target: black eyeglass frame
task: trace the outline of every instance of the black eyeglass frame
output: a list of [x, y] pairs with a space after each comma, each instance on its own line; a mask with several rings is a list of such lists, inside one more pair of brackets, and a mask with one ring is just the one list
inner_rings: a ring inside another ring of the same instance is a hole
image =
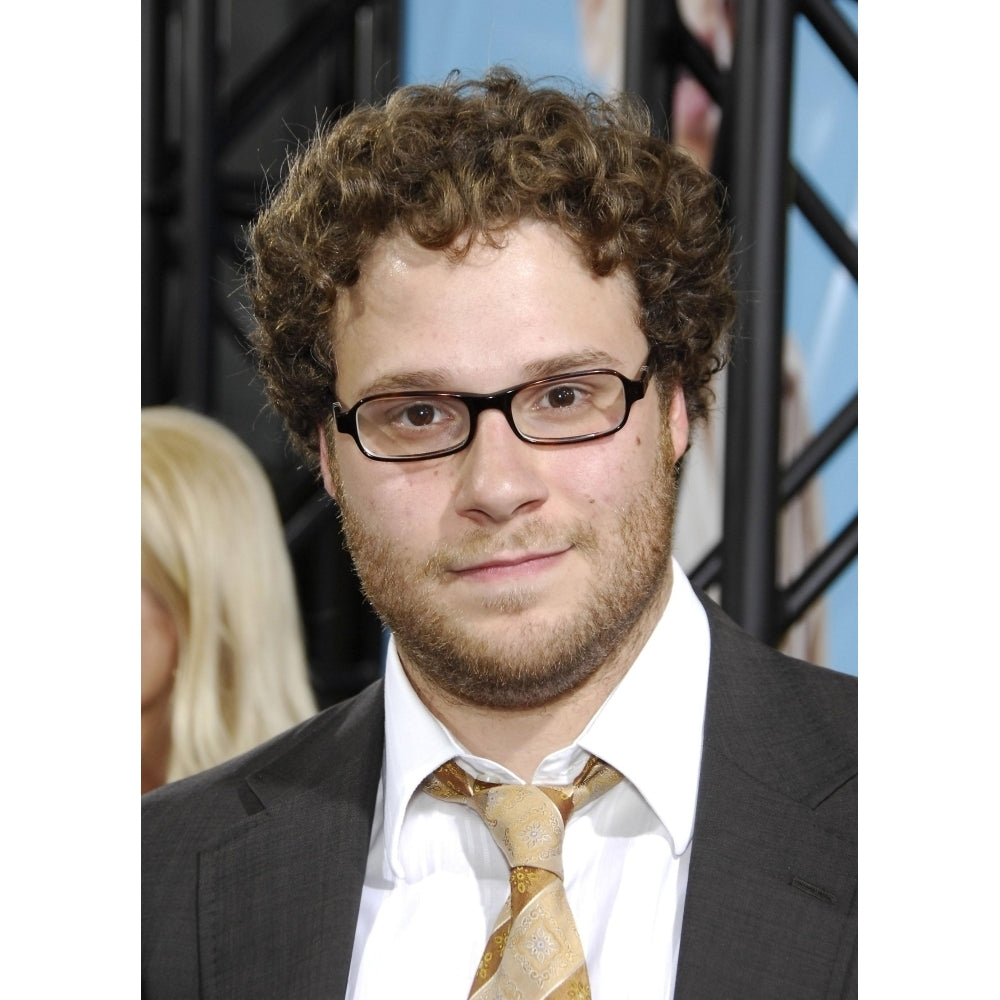
[[[577, 371], [534, 379], [495, 393], [487, 394], [429, 391], [418, 390], [375, 394], [360, 399], [347, 411], [339, 401], [332, 402], [333, 415], [338, 432], [350, 435], [364, 456], [376, 461], [397, 462], [418, 461], [442, 457], [459, 452], [470, 445], [475, 436], [479, 415], [487, 409], [497, 409], [502, 412], [515, 436], [526, 443], [542, 445], [566, 445], [602, 438], [616, 433], [625, 426], [633, 404], [644, 397], [653, 373], [648, 358], [633, 380], [612, 369], [600, 368]], [[524, 389], [598, 374], [615, 376], [622, 382], [625, 395], [625, 406], [621, 421], [616, 426], [602, 431], [565, 438], [541, 439], [524, 434], [517, 428], [512, 410], [512, 398]], [[407, 398], [459, 400], [467, 407], [470, 420], [468, 436], [461, 444], [436, 451], [417, 455], [393, 456], [376, 455], [367, 450], [361, 440], [357, 422], [357, 414], [360, 407], [373, 400]]]

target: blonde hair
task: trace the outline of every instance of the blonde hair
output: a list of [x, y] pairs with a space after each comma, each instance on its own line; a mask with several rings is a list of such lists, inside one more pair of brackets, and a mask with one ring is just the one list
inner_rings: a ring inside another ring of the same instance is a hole
[[171, 702], [171, 746], [166, 781], [172, 781], [229, 759], [304, 719], [317, 711], [309, 680], [293, 571], [274, 494], [258, 459], [236, 435], [212, 419], [176, 406], [145, 407], [142, 412], [142, 579], [164, 602], [176, 623], [179, 649]]

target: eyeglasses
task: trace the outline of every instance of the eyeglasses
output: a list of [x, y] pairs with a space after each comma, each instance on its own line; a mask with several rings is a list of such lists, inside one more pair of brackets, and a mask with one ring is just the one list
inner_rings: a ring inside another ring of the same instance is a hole
[[487, 409], [500, 409], [517, 438], [532, 444], [559, 445], [591, 440], [613, 434], [625, 426], [632, 404], [644, 396], [652, 374], [645, 363], [634, 381], [611, 369], [596, 369], [541, 378], [490, 394], [410, 391], [364, 397], [347, 411], [338, 401], [332, 405], [337, 431], [351, 435], [364, 455], [377, 461], [411, 461], [445, 456], [466, 448], [474, 437], [479, 415]]

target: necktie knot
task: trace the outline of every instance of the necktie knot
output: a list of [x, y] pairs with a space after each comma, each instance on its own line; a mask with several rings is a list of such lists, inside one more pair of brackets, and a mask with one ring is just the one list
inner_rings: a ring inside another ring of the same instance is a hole
[[574, 809], [622, 780], [620, 772], [592, 756], [574, 783], [563, 786], [509, 785], [483, 782], [473, 778], [452, 759], [423, 781], [422, 789], [437, 798], [462, 802], [479, 813], [504, 855], [510, 868], [510, 894], [489, 940], [469, 995], [476, 1000], [497, 1000], [502, 997], [557, 998], [590, 997], [584, 954], [563, 887], [562, 847], [565, 825]]
[[477, 791], [472, 800], [472, 805], [480, 815], [504, 854], [510, 868], [527, 866], [544, 869], [562, 878], [562, 850], [565, 819], [572, 808], [572, 798], [565, 795], [564, 800], [569, 806], [565, 818], [551, 796], [540, 787], [532, 785], [498, 785]]

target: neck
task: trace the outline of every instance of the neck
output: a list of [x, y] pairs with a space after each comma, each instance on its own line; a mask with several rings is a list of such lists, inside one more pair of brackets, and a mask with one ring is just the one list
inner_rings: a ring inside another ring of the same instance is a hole
[[539, 765], [547, 756], [574, 742], [633, 664], [661, 617], [668, 601], [672, 580], [669, 572], [661, 589], [644, 611], [618, 650], [602, 664], [583, 685], [552, 702], [540, 706], [515, 709], [486, 707], [459, 700], [429, 682], [420, 671], [409, 665], [401, 649], [400, 658], [407, 676], [424, 705], [470, 753], [498, 762], [526, 782], [532, 781]]

